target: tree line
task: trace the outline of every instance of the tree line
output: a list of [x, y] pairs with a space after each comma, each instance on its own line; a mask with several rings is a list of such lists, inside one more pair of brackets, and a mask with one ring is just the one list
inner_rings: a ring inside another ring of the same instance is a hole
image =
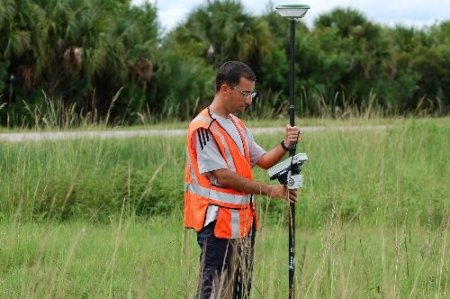
[[[136, 7], [128, 0], [1, 0], [0, 11], [0, 124], [4, 126], [30, 126], [51, 122], [56, 125], [78, 125], [83, 123], [134, 124], [142, 120], [189, 119], [210, 101], [214, 94], [214, 78], [216, 67], [226, 60], [241, 60], [250, 65], [256, 73], [259, 96], [251, 112], [258, 117], [274, 116], [279, 113], [284, 113], [288, 95], [289, 29], [288, 22], [271, 9], [272, 3], [268, 2], [266, 13], [256, 16], [246, 11], [239, 0], [209, 0], [189, 14], [186, 20], [165, 33], [158, 21], [156, 7], [149, 2]], [[316, 18], [310, 28], [301, 22], [297, 25], [296, 46], [296, 83], [302, 116], [340, 116], [348, 112], [376, 111], [383, 116], [412, 114], [447, 115], [450, 107], [450, 20], [422, 28], [400, 26], [388, 27], [369, 20], [359, 11], [347, 8], [338, 8]]]

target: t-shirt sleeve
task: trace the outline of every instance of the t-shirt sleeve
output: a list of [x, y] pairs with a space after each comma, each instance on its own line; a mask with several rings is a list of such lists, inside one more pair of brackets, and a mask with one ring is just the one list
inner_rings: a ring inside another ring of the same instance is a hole
[[197, 160], [199, 168], [200, 173], [203, 174], [215, 170], [228, 168], [226, 163], [223, 158], [220, 152], [215, 140], [209, 130], [202, 128], [200, 128], [194, 133], [192, 138], [195, 138], [196, 142], [197, 156]]
[[249, 148], [250, 158], [251, 165], [254, 166], [258, 161], [266, 152], [259, 144], [258, 145], [254, 139], [253, 135], [247, 127], [247, 132]]

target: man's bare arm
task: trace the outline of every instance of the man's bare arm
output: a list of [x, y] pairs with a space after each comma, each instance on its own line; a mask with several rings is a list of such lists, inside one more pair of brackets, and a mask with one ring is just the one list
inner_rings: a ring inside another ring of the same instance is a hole
[[[263, 169], [267, 169], [271, 167], [277, 163], [282, 159], [286, 152], [286, 150], [279, 144], [267, 152], [258, 160], [257, 165]], [[300, 130], [298, 127], [287, 125], [285, 129], [285, 136], [283, 141], [284, 147], [288, 147], [292, 144], [300, 141]]]
[[287, 189], [286, 186], [280, 185], [270, 185], [243, 177], [228, 169], [220, 169], [212, 171], [212, 172], [216, 177], [219, 184], [226, 188], [230, 188], [235, 190], [258, 195], [264, 195], [273, 198], [277, 198], [287, 200], [289, 199], [290, 202], [295, 202], [297, 199], [297, 194], [295, 190], [293, 191]]
[[257, 161], [257, 165], [263, 169], [268, 169], [280, 161], [286, 153], [286, 151], [282, 148], [283, 147], [279, 144], [267, 152]]

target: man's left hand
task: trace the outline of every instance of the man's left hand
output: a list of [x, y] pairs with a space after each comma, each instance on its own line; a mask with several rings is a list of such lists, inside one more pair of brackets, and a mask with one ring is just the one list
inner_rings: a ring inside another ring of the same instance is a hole
[[285, 131], [284, 144], [286, 147], [290, 147], [292, 144], [300, 142], [301, 138], [301, 132], [299, 127], [287, 125]]

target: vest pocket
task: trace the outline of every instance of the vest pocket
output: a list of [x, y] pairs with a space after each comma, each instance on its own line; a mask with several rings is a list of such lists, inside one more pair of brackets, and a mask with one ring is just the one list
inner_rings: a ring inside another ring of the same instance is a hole
[[205, 221], [206, 211], [209, 205], [208, 199], [186, 191], [184, 201], [184, 206], [185, 228], [193, 228], [196, 232], [200, 231], [203, 227]]

